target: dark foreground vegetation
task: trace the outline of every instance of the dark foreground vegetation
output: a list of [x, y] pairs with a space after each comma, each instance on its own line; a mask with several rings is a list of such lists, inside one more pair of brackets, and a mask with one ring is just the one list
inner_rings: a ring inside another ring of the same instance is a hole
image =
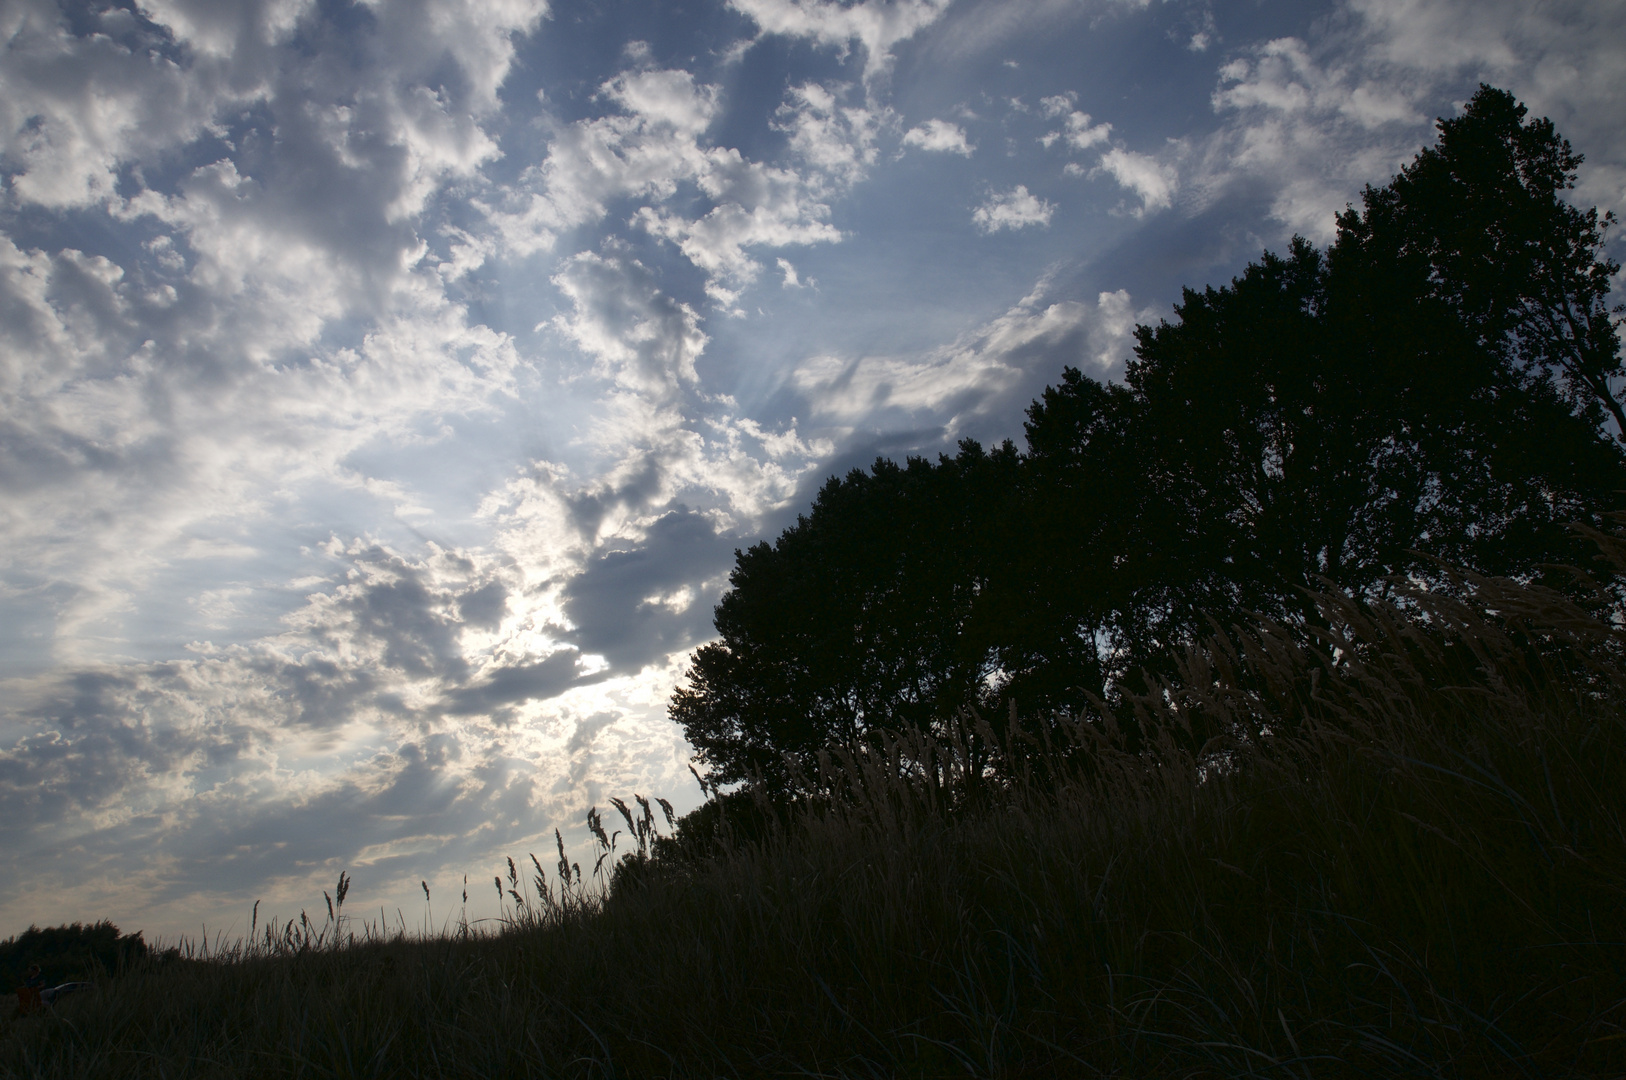
[[[602, 900], [573, 877], [519, 910], [503, 934], [312, 944], [310, 934], [277, 930], [216, 960], [177, 960], [127, 972], [44, 1016], [11, 1021], [0, 1040], [0, 1074], [43, 1077], [354, 1076], [506, 1077], [935, 1076], [1616, 1076], [1626, 1072], [1626, 641], [1611, 597], [1582, 602], [1540, 587], [1468, 578], [1388, 604], [1361, 605], [1334, 594], [1315, 598], [1326, 629], [1310, 639], [1279, 624], [1260, 623], [1185, 652], [1172, 681], [1116, 707], [1024, 725], [968, 715], [937, 733], [875, 739], [869, 752], [830, 754], [793, 809], [724, 801], [711, 845], [669, 846]], [[1626, 569], [1626, 542], [1602, 541], [1612, 569]]]
[[720, 641], [701, 650], [671, 709], [695, 746], [710, 800], [661, 838], [649, 802], [621, 810], [638, 850], [618, 862], [597, 810], [588, 821], [606, 856], [597, 866], [507, 871], [508, 920], [422, 939], [348, 919], [343, 877], [323, 921], [275, 924], [235, 945], [127, 956], [96, 988], [0, 1027], [0, 1076], [851, 1077], [1601, 1077], [1626, 1075], [1626, 531], [1620, 343], [1599, 219], [1561, 201], [1579, 158], [1504, 93], [1484, 88], [1410, 169], [1343, 216], [1334, 247], [1266, 258], [1224, 289], [1187, 293], [1176, 324], [1143, 329], [1124, 385], [1105, 387], [1071, 371], [1029, 410], [1028, 446], [876, 468], [828, 483], [811, 512], [776, 542], [743, 552], [717, 617]]

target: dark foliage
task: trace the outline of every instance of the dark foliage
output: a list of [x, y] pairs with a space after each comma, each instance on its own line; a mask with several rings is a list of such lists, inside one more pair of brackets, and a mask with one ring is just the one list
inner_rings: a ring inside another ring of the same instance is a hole
[[1483, 86], [1459, 118], [1439, 123], [1440, 138], [1389, 184], [1339, 216], [1336, 240], [1325, 253], [1297, 237], [1284, 257], [1267, 252], [1226, 287], [1184, 291], [1173, 321], [1142, 328], [1122, 385], [1102, 385], [1071, 368], [1029, 408], [1026, 454], [964, 445], [958, 458], [877, 465], [826, 485], [809, 513], [775, 542], [742, 552], [715, 620], [721, 640], [700, 650], [670, 710], [720, 784], [761, 776], [775, 790], [788, 782], [786, 753], [808, 770], [818, 748], [855, 745], [879, 729], [941, 724], [960, 707], [1003, 695], [1034, 716], [1146, 686], [1184, 645], [1257, 612], [1294, 625], [1315, 619], [1304, 590], [1329, 584], [1356, 598], [1379, 599], [1404, 582], [1437, 580], [1440, 564], [1530, 581], [1587, 556], [1572, 522], [1598, 527], [1626, 490], [1618, 310], [1606, 306], [1611, 276], [1619, 269], [1600, 249], [1609, 220], [1564, 202], [1580, 159], [1546, 120], [1531, 120], [1508, 93]]
[[100, 975], [115, 973], [138, 961], [147, 959], [149, 951], [141, 932], [125, 935], [110, 921], [105, 920], [89, 925], [77, 923], [42, 929], [32, 925], [20, 935], [0, 942], [0, 988], [7, 992], [22, 984], [28, 965], [38, 964], [47, 985], [82, 980], [91, 980]]
[[833, 743], [850, 743], [872, 727], [926, 724], [978, 695], [992, 669], [990, 651], [969, 628], [976, 600], [999, 553], [1001, 510], [1015, 492], [1020, 458], [1009, 442], [991, 454], [967, 440], [955, 458], [909, 459], [903, 467], [886, 460], [825, 484], [811, 510], [775, 542], [738, 552], [731, 586], [715, 613], [720, 642], [703, 647], [693, 657], [688, 686], [678, 691], [670, 707], [715, 783], [727, 784], [758, 777], [777, 790], [789, 781], [782, 753], [796, 755], [810, 768], [815, 751]]
[[[38, 1015], [0, 1019], [0, 1078], [432, 1077], [481, 1078], [952, 1077], [1589, 1078], [1626, 1076], [1626, 786], [1626, 632], [1621, 603], [1600, 589], [1584, 604], [1542, 586], [1461, 575], [1453, 591], [1421, 588], [1365, 604], [1333, 591], [1315, 597], [1320, 624], [1292, 627], [1260, 620], [1182, 651], [1169, 681], [1082, 716], [1056, 716], [1028, 761], [1001, 753], [987, 798], [955, 797], [985, 770], [991, 716], [882, 737], [853, 753], [831, 753], [820, 794], [774, 815], [763, 839], [729, 843], [715, 826], [754, 800], [734, 792], [710, 816], [706, 856], [674, 862], [639, 845], [638, 870], [606, 898], [562, 860], [553, 892], [538, 860], [535, 890], [505, 920], [420, 938], [374, 923], [352, 933], [276, 932], [173, 963], [145, 966]], [[1626, 570], [1626, 536], [1596, 538], [1611, 566]], [[1134, 749], [1116, 721], [1134, 715], [1143, 737]], [[1222, 740], [1192, 751], [1193, 726]]]

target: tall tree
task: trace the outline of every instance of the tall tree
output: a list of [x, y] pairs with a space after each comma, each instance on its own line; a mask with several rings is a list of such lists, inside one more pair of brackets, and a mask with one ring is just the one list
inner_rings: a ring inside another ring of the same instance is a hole
[[1569, 522], [1601, 523], [1626, 491], [1619, 310], [1606, 305], [1616, 265], [1602, 254], [1604, 219], [1566, 202], [1580, 159], [1545, 120], [1532, 121], [1507, 93], [1484, 86], [1412, 165], [1337, 218], [1337, 238], [1326, 253], [1297, 237], [1284, 257], [1266, 253], [1226, 287], [1184, 291], [1173, 320], [1139, 329], [1122, 385], [1104, 385], [1070, 369], [1029, 408], [1026, 455], [965, 444], [958, 458], [877, 465], [826, 484], [810, 513], [772, 544], [742, 552], [716, 618], [721, 641], [700, 649], [670, 711], [721, 783], [758, 771], [784, 782], [779, 757], [858, 738], [877, 725], [930, 724], [968, 700], [1003, 693], [1027, 710], [1074, 706], [1163, 665], [1176, 647], [1249, 611], [1291, 621], [1310, 617], [1303, 590], [1325, 580], [1358, 596], [1436, 573], [1434, 558], [1486, 573], [1535, 577], [1546, 564], [1584, 558]]
[[693, 655], [687, 685], [677, 690], [668, 709], [717, 783], [739, 782], [756, 773], [776, 787], [788, 781], [782, 755], [810, 756], [827, 745], [854, 742], [875, 726], [927, 725], [981, 694], [992, 667], [989, 647], [965, 631], [992, 563], [998, 507], [1014, 493], [1019, 455], [1009, 442], [991, 454], [967, 440], [954, 458], [909, 458], [903, 467], [885, 459], [825, 483], [810, 511], [776, 540], [737, 553], [730, 589], [716, 609], [718, 639]]
[[[1619, 268], [1601, 255], [1600, 221], [1563, 201], [1579, 159], [1546, 121], [1524, 122], [1525, 111], [1502, 91], [1482, 87], [1458, 119], [1440, 122], [1441, 138], [1386, 188], [1365, 190], [1362, 207], [1340, 214], [1337, 239], [1326, 256], [1296, 237], [1286, 258], [1267, 253], [1224, 288], [1185, 291], [1174, 321], [1141, 328], [1122, 388], [1103, 388], [1070, 372], [1029, 411], [1030, 499], [1046, 509], [1045, 548], [1068, 553], [1064, 580], [1092, 582], [1055, 600], [1070, 612], [1060, 619], [1097, 643], [1100, 672], [1060, 648], [1025, 667], [1043, 705], [1063, 682], [1129, 676], [1177, 643], [1247, 610], [1300, 618], [1302, 589], [1320, 577], [1356, 593], [1380, 591], [1397, 576], [1432, 574], [1431, 556], [1488, 573], [1530, 575], [1545, 562], [1581, 556], [1566, 525], [1616, 508], [1626, 481], [1620, 448], [1604, 429], [1618, 414], [1619, 318], [1606, 307], [1608, 280]], [[1045, 566], [1007, 590], [1031, 598], [1058, 576]]]
[[1574, 187], [1581, 158], [1547, 118], [1526, 121], [1527, 109], [1506, 91], [1482, 85], [1458, 118], [1439, 121], [1440, 138], [1384, 188], [1365, 188], [1362, 208], [1341, 213], [1332, 257], [1335, 271], [1360, 276], [1404, 271], [1406, 288], [1445, 305], [1470, 336], [1518, 381], [1552, 383], [1573, 410], [1596, 426], [1612, 420], [1616, 439], [1626, 439], [1626, 413], [1621, 400], [1623, 370], [1619, 335], [1622, 307], [1607, 304], [1613, 277], [1622, 267], [1602, 253], [1603, 231], [1614, 223], [1614, 216], [1574, 207], [1562, 195]]

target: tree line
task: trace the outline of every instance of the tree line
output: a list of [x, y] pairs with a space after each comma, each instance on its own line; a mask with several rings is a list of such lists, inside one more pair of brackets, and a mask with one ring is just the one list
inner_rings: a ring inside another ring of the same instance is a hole
[[1102, 383], [1071, 367], [1028, 408], [1024, 448], [961, 442], [957, 455], [877, 462], [826, 482], [810, 509], [776, 540], [741, 551], [714, 619], [719, 639], [699, 649], [669, 708], [716, 785], [758, 778], [779, 789], [792, 782], [788, 763], [883, 728], [932, 727], [969, 703], [1013, 702], [1033, 716], [1146, 687], [1181, 646], [1246, 616], [1296, 623], [1315, 618], [1306, 588], [1334, 588], [1360, 600], [1385, 596], [1401, 583], [1438, 582], [1446, 566], [1527, 580], [1552, 577], [1589, 556], [1572, 523], [1596, 525], [1626, 501], [1620, 307], [1608, 304], [1618, 265], [1603, 252], [1612, 217], [1567, 201], [1581, 158], [1546, 119], [1531, 119], [1510, 93], [1483, 85], [1457, 118], [1439, 121], [1437, 142], [1338, 216], [1335, 238], [1325, 251], [1296, 236], [1284, 256], [1266, 252], [1226, 286], [1184, 291], [1172, 320], [1139, 327], [1122, 382]]

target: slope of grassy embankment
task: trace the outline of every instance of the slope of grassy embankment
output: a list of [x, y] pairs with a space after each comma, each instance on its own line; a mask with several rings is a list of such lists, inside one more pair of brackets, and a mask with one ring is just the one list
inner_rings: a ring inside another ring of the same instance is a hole
[[[832, 760], [812, 796], [753, 841], [720, 842], [705, 858], [667, 853], [604, 899], [577, 880], [530, 899], [507, 931], [416, 940], [367, 932], [320, 939], [286, 927], [211, 960], [174, 960], [127, 972], [45, 1016], [8, 1020], [0, 1031], [0, 1075], [40, 1077], [363, 1076], [503, 1077], [1602, 1076], [1626, 1074], [1626, 669], [1619, 606], [1602, 590], [1581, 601], [1506, 582], [1464, 579], [1452, 596], [1416, 594], [1369, 608], [1323, 597], [1323, 630], [1237, 629], [1186, 655], [1179, 680], [1107, 713], [1006, 726], [967, 716], [934, 739], [911, 734]], [[1600, 537], [1605, 554], [1626, 570], [1626, 545]]]

